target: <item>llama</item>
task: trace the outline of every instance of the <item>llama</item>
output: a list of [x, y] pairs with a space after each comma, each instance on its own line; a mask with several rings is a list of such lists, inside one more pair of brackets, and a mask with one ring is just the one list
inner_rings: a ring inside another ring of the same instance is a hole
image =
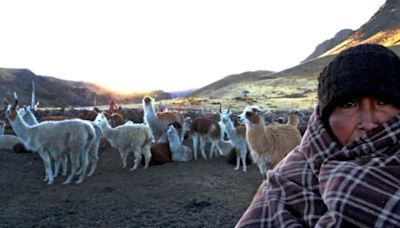
[[235, 170], [239, 170], [240, 168], [240, 159], [241, 159], [243, 166], [243, 172], [247, 172], [246, 161], [247, 153], [248, 153], [246, 137], [246, 128], [242, 125], [235, 128], [235, 127], [230, 117], [232, 115], [232, 111], [228, 109], [223, 110], [225, 111], [221, 111], [219, 112], [220, 118], [220, 123], [222, 123], [224, 131], [225, 131], [228, 137], [229, 141], [236, 149], [236, 165]]
[[24, 144], [22, 140], [18, 137], [13, 135], [0, 135], [0, 150], [14, 150], [14, 146], [18, 144]]
[[151, 146], [151, 154], [152, 154], [149, 166], [158, 165], [163, 165], [163, 164], [171, 162], [171, 151], [168, 143], [152, 143]]
[[44, 163], [45, 171], [45, 180], [49, 184], [53, 184], [54, 180], [53, 172], [51, 166], [51, 158], [55, 160], [56, 164], [68, 154], [70, 157], [72, 166], [70, 174], [62, 184], [67, 184], [71, 182], [78, 170], [80, 158], [83, 158], [82, 162], [83, 170], [76, 184], [83, 183], [88, 163], [88, 149], [92, 146], [95, 134], [92, 126], [86, 122], [77, 119], [54, 122], [50, 121], [44, 122], [30, 127], [18, 114], [16, 109], [18, 102], [17, 98], [13, 106], [7, 104], [6, 116], [13, 129], [19, 129], [24, 132], [26, 138], [22, 138], [29, 150], [38, 151]]
[[190, 117], [186, 117], [184, 121], [184, 131], [188, 130], [188, 135], [192, 138], [193, 144], [193, 149], [194, 159], [197, 160], [197, 156], [198, 144], [200, 140], [200, 150], [202, 155], [204, 159], [208, 159], [205, 153], [205, 147], [206, 141], [211, 141], [211, 146], [210, 150], [209, 157], [212, 158], [216, 148], [221, 156], [224, 154], [220, 148], [219, 144], [222, 140], [222, 133], [219, 123], [215, 120], [202, 117], [198, 117], [193, 119], [193, 121]]
[[[95, 131], [95, 136], [94, 141], [89, 151], [89, 163], [90, 169], [87, 175], [91, 177], [94, 173], [97, 166], [98, 160], [98, 154], [102, 135], [102, 131], [100, 127], [93, 123], [93, 121], [88, 121], [93, 127]], [[24, 108], [18, 110], [18, 113], [28, 125], [33, 126], [39, 123], [31, 107], [26, 105]], [[59, 172], [60, 162], [62, 162], [63, 171], [62, 175], [65, 176], [67, 175], [68, 161], [68, 157], [64, 156], [59, 162], [55, 162], [55, 168], [54, 177], [57, 177]], [[15, 128], [14, 131], [17, 135], [21, 135], [25, 134], [21, 129]], [[98, 111], [97, 110], [91, 112], [87, 113], [86, 117], [91, 118], [92, 112]], [[82, 172], [83, 165], [77, 173], [78, 175]], [[69, 118], [60, 118], [62, 120]]]
[[168, 126], [167, 135], [169, 143], [169, 146], [171, 150], [171, 157], [172, 161], [175, 161], [184, 162], [192, 160], [193, 156], [193, 152], [191, 148], [185, 145], [183, 145], [177, 131], [173, 125]]
[[27, 151], [21, 138], [18, 137], [13, 135], [5, 135], [4, 132], [5, 127], [5, 123], [4, 121], [0, 121], [0, 150], [12, 150], [17, 153], [28, 153], [31, 151]]
[[94, 121], [97, 116], [97, 114], [101, 111], [96, 107], [92, 110], [83, 110], [83, 113], [81, 113], [78, 115], [78, 119], [79, 118], [83, 120], [85, 120]]
[[135, 158], [134, 165], [130, 170], [136, 170], [142, 159], [143, 154], [145, 159], [145, 164], [144, 168], [147, 168], [151, 159], [151, 152], [150, 150], [151, 142], [154, 141], [154, 137], [149, 127], [144, 124], [133, 124], [121, 125], [113, 129], [109, 124], [104, 114], [103, 113], [99, 113], [94, 122], [101, 127], [103, 131], [103, 135], [109, 142], [112, 147], [117, 148], [120, 154], [122, 161], [122, 168], [126, 168], [126, 160], [128, 155], [130, 151], [134, 151]]
[[171, 124], [175, 122], [182, 126], [184, 119], [184, 117], [182, 113], [170, 111], [164, 112], [155, 112], [154, 103], [154, 99], [146, 95], [143, 99], [144, 121], [151, 129], [155, 138], [155, 142], [166, 142], [166, 133], [169, 124]]
[[300, 144], [301, 136], [297, 128], [288, 124], [272, 124], [265, 127], [265, 120], [263, 115], [267, 110], [262, 110], [257, 106], [247, 106], [244, 110], [238, 117], [239, 122], [246, 124], [246, 139], [250, 149], [252, 157], [258, 166], [261, 174], [265, 177], [268, 169], [271, 169], [279, 162], [295, 147]]

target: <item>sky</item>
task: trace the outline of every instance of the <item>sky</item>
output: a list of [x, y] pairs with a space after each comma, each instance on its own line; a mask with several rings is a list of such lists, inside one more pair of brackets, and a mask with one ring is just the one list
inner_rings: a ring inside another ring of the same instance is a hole
[[229, 75], [258, 70], [280, 71], [297, 65], [314, 51], [315, 47], [324, 41], [333, 37], [338, 31], [348, 28], [356, 30], [371, 18], [386, 0], [34, 0], [1, 0], [0, 27], [0, 68], [26, 68], [38, 75], [49, 76], [67, 80], [91, 82], [119, 92], [140, 92], [151, 90], [177, 91], [202, 87]]

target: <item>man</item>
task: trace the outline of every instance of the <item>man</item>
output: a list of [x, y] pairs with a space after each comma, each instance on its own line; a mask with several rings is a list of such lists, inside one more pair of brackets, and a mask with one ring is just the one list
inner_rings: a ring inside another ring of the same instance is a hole
[[319, 103], [311, 117], [305, 134], [300, 145], [296, 148], [272, 170], [268, 172], [268, 181], [261, 185], [251, 204], [238, 223], [236, 227], [393, 227], [400, 226], [400, 79], [400, 59], [394, 52], [380, 45], [374, 44], [363, 44], [348, 49], [336, 56], [320, 74], [318, 92]]

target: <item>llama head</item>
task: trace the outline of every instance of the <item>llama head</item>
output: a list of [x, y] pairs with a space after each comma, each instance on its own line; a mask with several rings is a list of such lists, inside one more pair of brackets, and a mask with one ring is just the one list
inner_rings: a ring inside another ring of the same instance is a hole
[[7, 99], [4, 98], [3, 101], [6, 108], [5, 111], [6, 116], [9, 121], [15, 121], [18, 115], [17, 108], [18, 103], [18, 99], [16, 97], [14, 104], [12, 105], [8, 103]]
[[184, 132], [188, 130], [189, 130], [189, 126], [191, 125], [193, 121], [191, 117], [185, 117], [183, 123], [182, 129]]
[[223, 109], [223, 110], [219, 112], [220, 120], [223, 124], [225, 124], [229, 122], [230, 120], [230, 116], [232, 115], [232, 111], [229, 109]]
[[174, 135], [178, 135], [177, 131], [173, 125], [171, 123], [168, 127], [167, 132], [168, 138], [169, 138]]
[[260, 124], [260, 123], [264, 124], [265, 122], [264, 118], [264, 114], [270, 113], [270, 110], [268, 109], [262, 109], [257, 106], [247, 106], [244, 110], [237, 118], [238, 118], [238, 122], [244, 124], [248, 125], [249, 124]]
[[148, 106], [153, 105], [151, 104], [155, 101], [154, 100], [153, 98], [149, 96], [145, 96], [143, 99], [143, 104], [144, 106]]
[[300, 118], [304, 117], [304, 114], [298, 110], [292, 110], [287, 114], [290, 116], [296, 116]]
[[30, 107], [25, 106], [22, 108], [18, 109], [18, 111], [17, 111], [20, 116], [23, 117], [28, 114], [28, 108]]
[[105, 126], [107, 123], [107, 119], [104, 114], [105, 113], [99, 113], [96, 117], [94, 121], [93, 122], [97, 125], [101, 127]]

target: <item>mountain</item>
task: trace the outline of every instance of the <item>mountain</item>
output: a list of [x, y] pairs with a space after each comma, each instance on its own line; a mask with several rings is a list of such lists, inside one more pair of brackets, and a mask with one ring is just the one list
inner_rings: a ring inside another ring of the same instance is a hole
[[387, 0], [380, 8], [372, 17], [369, 21], [360, 27], [355, 33], [345, 40], [319, 56], [320, 57], [336, 54], [345, 49], [352, 46], [363, 43], [377, 43], [381, 44], [385, 46], [391, 46], [400, 45], [400, 0]]
[[214, 103], [218, 102], [230, 107], [241, 109], [248, 104], [257, 104], [264, 107], [287, 109], [311, 109], [317, 103], [317, 97], [316, 93], [318, 84], [318, 75], [336, 54], [349, 47], [359, 44], [372, 42], [381, 44], [390, 48], [400, 55], [400, 0], [387, 0], [373, 16], [368, 21], [355, 31], [345, 30], [340, 31], [332, 38], [323, 42], [317, 46], [314, 52], [298, 65], [282, 71], [274, 73], [261, 73], [255, 76], [247, 77], [242, 77], [250, 80], [238, 80], [233, 76], [229, 76], [193, 92], [192, 95], [199, 99], [212, 99]]
[[[36, 99], [39, 100], [41, 108], [42, 107], [90, 106], [94, 105], [94, 101], [98, 105], [104, 105], [108, 104], [112, 97], [116, 100], [118, 104], [125, 104], [135, 102], [135, 103], [140, 102], [145, 94], [141, 93], [134, 93], [127, 95], [122, 95], [109, 90], [91, 83], [76, 81], [71, 81], [59, 79], [54, 77], [40, 76], [27, 69], [18, 69], [0, 68], [0, 97], [5, 98], [9, 100], [13, 99], [13, 92], [15, 91], [18, 96], [20, 104], [27, 105], [31, 104], [32, 82], [35, 82], [35, 87]], [[156, 96], [160, 99], [164, 99], [171, 98], [169, 94], [162, 91], [153, 91], [150, 95]]]
[[336, 33], [334, 37], [323, 42], [316, 47], [313, 53], [304, 60], [303, 59], [302, 63], [316, 58], [334, 47], [341, 43], [347, 39], [356, 32], [350, 29], [344, 29]]

